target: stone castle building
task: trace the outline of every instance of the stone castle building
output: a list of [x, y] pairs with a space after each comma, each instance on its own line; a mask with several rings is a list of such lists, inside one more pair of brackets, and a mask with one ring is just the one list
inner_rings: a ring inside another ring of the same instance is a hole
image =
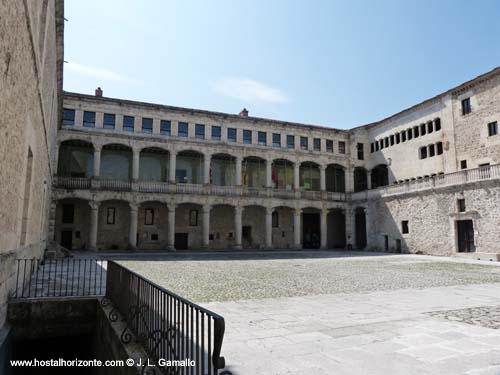
[[51, 211], [50, 237], [69, 249], [111, 249], [182, 249], [303, 248], [346, 248], [439, 254], [476, 252], [478, 257], [496, 257], [500, 250], [497, 240], [499, 224], [500, 137], [497, 130], [500, 117], [500, 72], [498, 68], [381, 121], [349, 130], [345, 130], [252, 117], [245, 108], [237, 115], [123, 100], [104, 97], [100, 88], [92, 95], [64, 92], [62, 122], [57, 135], [57, 147], [53, 162], [57, 167]]

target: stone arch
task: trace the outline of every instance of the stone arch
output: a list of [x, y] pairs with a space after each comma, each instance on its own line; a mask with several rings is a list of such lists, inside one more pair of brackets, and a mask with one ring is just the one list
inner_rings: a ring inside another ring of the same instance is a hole
[[327, 165], [325, 172], [326, 186], [326, 191], [335, 192], [345, 192], [345, 168], [338, 164], [333, 163]]
[[176, 160], [176, 183], [203, 184], [203, 166], [205, 155], [201, 152], [190, 149], [185, 149], [177, 153]]
[[243, 206], [242, 215], [242, 248], [264, 248], [266, 243], [265, 232], [266, 234], [266, 207], [258, 204], [248, 204]]
[[275, 218], [272, 219], [272, 243], [275, 248], [284, 249], [290, 249], [294, 247], [294, 222], [295, 208], [291, 205], [284, 204], [273, 207], [273, 215], [277, 215], [277, 227], [276, 225]]
[[294, 186], [294, 167], [295, 163], [287, 159], [281, 158], [272, 160], [272, 179], [273, 187], [277, 189], [288, 190], [293, 190]]
[[375, 188], [388, 185], [388, 169], [387, 165], [384, 164], [380, 164], [376, 166], [371, 170], [371, 188]]
[[146, 181], [168, 181], [169, 173], [169, 168], [170, 152], [166, 149], [158, 147], [145, 147], [140, 150], [139, 159], [139, 180]]
[[71, 250], [84, 250], [88, 248], [89, 240], [90, 207], [88, 200], [80, 198], [68, 197], [56, 200], [55, 225], [54, 240], [62, 246]]
[[100, 176], [103, 179], [130, 180], [132, 176], [132, 164], [133, 152], [131, 147], [120, 143], [110, 143], [103, 145], [101, 151]]
[[236, 233], [235, 222], [235, 212], [236, 206], [229, 203], [215, 204], [211, 206], [210, 214], [209, 245], [210, 249], [224, 249], [232, 247], [236, 245], [235, 237]]
[[226, 153], [214, 153], [211, 157], [210, 180], [211, 184], [219, 186], [234, 186], [236, 183], [236, 157]]
[[61, 142], [59, 146], [58, 154], [57, 175], [64, 177], [76, 177], [89, 178], [93, 176], [94, 147], [93, 143], [85, 140], [73, 139], [69, 139]]
[[166, 203], [158, 200], [145, 200], [138, 204], [137, 247], [143, 250], [155, 250], [166, 249], [168, 246], [168, 230], [169, 226], [168, 219], [168, 208]]
[[304, 161], [300, 163], [300, 169], [299, 173], [300, 181], [300, 186], [302, 190], [320, 191], [320, 166], [318, 163], [311, 161]]
[[266, 187], [266, 159], [258, 156], [246, 156], [242, 161], [242, 185], [250, 188], [261, 189]]

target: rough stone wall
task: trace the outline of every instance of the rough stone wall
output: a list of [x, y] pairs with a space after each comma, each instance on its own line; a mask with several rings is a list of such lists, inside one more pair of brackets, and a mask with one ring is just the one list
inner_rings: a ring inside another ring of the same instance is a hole
[[[2, 113], [2, 123], [0, 127], [0, 156], [2, 163], [0, 172], [0, 328], [5, 321], [5, 305], [8, 291], [11, 286], [16, 259], [20, 257], [39, 257], [44, 249], [47, 238], [49, 200], [50, 196], [51, 176], [53, 168], [50, 164], [57, 126], [59, 94], [62, 78], [58, 66], [62, 58], [62, 27], [56, 28], [56, 16], [58, 21], [63, 12], [62, 1], [52, 0], [41, 1], [33, 0], [22, 1], [8, 0], [0, 2], [0, 113]], [[31, 169], [28, 162], [30, 151], [32, 156]], [[24, 227], [26, 234], [22, 235]]]
[[[159, 202], [149, 202], [141, 205], [138, 211], [138, 241], [137, 246], [139, 249], [150, 250], [167, 249], [168, 221], [168, 210], [166, 204], [159, 204]], [[152, 209], [154, 213], [153, 225], [146, 224], [146, 209]], [[159, 239], [155, 240], [151, 236], [157, 235]]]
[[[275, 209], [278, 213], [279, 220], [278, 227], [272, 228], [272, 241], [273, 245], [277, 248], [293, 248], [294, 244], [294, 211], [289, 208], [279, 207]], [[253, 219], [257, 222], [260, 222], [264, 216], [258, 216]], [[263, 225], [263, 230], [262, 234], [263, 238], [263, 242], [265, 245], [265, 231]], [[265, 221], [263, 224], [265, 225]]]
[[[396, 251], [396, 240], [400, 238], [403, 252], [421, 253], [436, 255], [452, 255], [458, 251], [457, 245], [456, 220], [473, 220], [474, 232], [474, 241], [476, 252], [495, 253], [500, 253], [500, 245], [498, 241], [498, 228], [500, 224], [500, 187], [493, 181], [483, 182], [423, 192], [396, 197], [390, 197], [375, 199], [367, 202], [369, 235], [368, 240], [370, 250], [385, 250], [384, 235], [389, 236], [389, 251]], [[465, 199], [466, 212], [458, 212], [457, 199]], [[409, 234], [402, 234], [402, 220], [409, 220]]]
[[[115, 200], [102, 202], [99, 207], [97, 245], [98, 249], [129, 249], [129, 244], [130, 211], [130, 206], [126, 202]], [[109, 207], [115, 209], [114, 223], [108, 224], [107, 216]]]
[[[233, 247], [235, 243], [234, 214], [234, 208], [230, 206], [219, 205], [212, 207], [210, 214], [210, 234], [213, 235], [213, 240], [211, 240], [209, 245], [211, 249], [224, 249]], [[176, 226], [176, 231], [178, 230]]]

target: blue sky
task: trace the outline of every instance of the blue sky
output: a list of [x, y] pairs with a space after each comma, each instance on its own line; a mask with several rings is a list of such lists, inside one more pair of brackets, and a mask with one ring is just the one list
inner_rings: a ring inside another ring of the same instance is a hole
[[96, 86], [102, 86], [105, 96], [233, 113], [245, 107], [255, 116], [343, 128], [349, 128], [381, 119], [448, 89], [500, 65], [500, 0], [465, 1], [459, 0], [383, 0], [379, 1], [293, 0], [142, 0], [65, 0], [65, 59], [64, 90], [93, 94]]

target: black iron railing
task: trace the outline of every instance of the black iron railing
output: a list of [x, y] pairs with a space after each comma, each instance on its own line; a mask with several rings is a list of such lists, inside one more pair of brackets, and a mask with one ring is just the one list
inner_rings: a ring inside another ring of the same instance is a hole
[[130, 342], [133, 334], [146, 349], [150, 358], [161, 372], [168, 374], [186, 374], [207, 375], [230, 374], [229, 371], [218, 372], [225, 367], [225, 361], [221, 354], [221, 350], [225, 328], [224, 318], [171, 292], [123, 266], [113, 261], [109, 261], [107, 271], [107, 282], [106, 297], [103, 301], [103, 305], [111, 303], [112, 307], [108, 316], [113, 322], [118, 319], [118, 313], [126, 322], [126, 327], [121, 334], [121, 340], [125, 343]]
[[77, 296], [100, 296], [105, 294], [106, 282], [106, 260], [82, 258], [61, 258], [59, 259], [18, 259], [17, 264], [17, 272], [15, 289], [11, 292], [11, 297], [16, 299], [25, 298], [52, 297]]

